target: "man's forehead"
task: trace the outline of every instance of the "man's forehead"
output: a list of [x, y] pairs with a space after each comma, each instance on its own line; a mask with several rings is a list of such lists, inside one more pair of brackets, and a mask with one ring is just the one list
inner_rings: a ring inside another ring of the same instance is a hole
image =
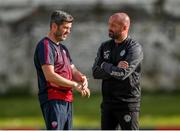
[[113, 15], [109, 18], [109, 22], [114, 22], [118, 24], [122, 24], [129, 23], [129, 17], [124, 13], [117, 13]]
[[71, 27], [72, 25], [72, 23], [68, 22], [63, 22], [60, 26], [70, 27], [69, 26]]
[[121, 23], [121, 20], [116, 16], [111, 16], [109, 19], [109, 23], [117, 23], [117, 24]]

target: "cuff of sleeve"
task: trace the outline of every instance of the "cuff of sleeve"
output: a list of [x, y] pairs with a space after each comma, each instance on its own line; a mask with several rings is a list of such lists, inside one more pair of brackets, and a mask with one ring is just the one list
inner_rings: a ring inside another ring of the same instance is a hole
[[111, 68], [112, 64], [105, 62], [104, 61], [101, 65], [101, 68], [104, 69], [105, 72], [110, 73], [111, 73]]
[[103, 64], [104, 66], [105, 62], [102, 62], [100, 66], [103, 70]]

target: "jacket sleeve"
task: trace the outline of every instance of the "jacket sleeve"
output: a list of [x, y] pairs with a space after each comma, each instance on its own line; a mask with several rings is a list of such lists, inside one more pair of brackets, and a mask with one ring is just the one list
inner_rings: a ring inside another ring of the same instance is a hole
[[101, 54], [102, 50], [101, 52], [102, 48], [102, 44], [98, 50], [97, 55], [95, 59], [95, 61], [92, 68], [93, 77], [96, 79], [107, 79], [111, 77], [108, 73], [103, 70], [100, 66], [102, 64], [103, 60], [102, 53]]
[[137, 44], [133, 46], [129, 48], [129, 49], [126, 56], [125, 61], [127, 61], [129, 65], [130, 66], [126, 69], [117, 67], [110, 63], [104, 62], [101, 64], [101, 68], [107, 73], [113, 77], [117, 79], [122, 80], [126, 79], [130, 74], [134, 72], [134, 71], [141, 62], [143, 59], [143, 53], [141, 45]]

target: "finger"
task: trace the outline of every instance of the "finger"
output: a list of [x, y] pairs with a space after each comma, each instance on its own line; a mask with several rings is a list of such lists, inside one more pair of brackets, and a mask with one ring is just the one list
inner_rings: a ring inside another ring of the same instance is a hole
[[90, 91], [87, 87], [86, 90], [86, 94], [88, 97], [89, 99], [90, 95]]
[[87, 85], [82, 85], [82, 86], [81, 90], [85, 90], [86, 87], [87, 89]]
[[118, 65], [119, 68], [127, 68], [127, 66], [125, 65]]
[[82, 89], [84, 89], [88, 87], [88, 83], [87, 80], [84, 84]]
[[90, 96], [90, 90], [88, 89], [87, 95], [88, 93], [88, 99]]
[[121, 61], [117, 64], [124, 64], [128, 65], [128, 62], [124, 61]]
[[128, 65], [122, 65], [119, 67], [124, 68], [128, 68]]
[[88, 82], [85, 82], [84, 87], [87, 88], [88, 86]]
[[83, 86], [87, 85], [87, 81], [84, 81], [83, 84]]
[[81, 95], [83, 98], [84, 94], [83, 91], [81, 91]]
[[80, 91], [82, 92], [81, 95], [82, 97], [86, 96], [86, 94], [85, 90]]
[[84, 96], [88, 95], [87, 94], [86, 89], [84, 92]]
[[127, 68], [129, 66], [127, 62], [126, 62], [122, 64], [122, 66]]
[[120, 63], [119, 61], [118, 67], [123, 68], [128, 68], [129, 66], [127, 62], [123, 61], [121, 61]]
[[120, 66], [128, 66], [128, 63], [119, 63]]

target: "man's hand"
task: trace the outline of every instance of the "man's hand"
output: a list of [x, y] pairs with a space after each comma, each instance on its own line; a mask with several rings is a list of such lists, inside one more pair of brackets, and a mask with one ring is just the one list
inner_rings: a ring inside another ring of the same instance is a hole
[[88, 87], [88, 82], [86, 76], [83, 76], [82, 78], [83, 82], [82, 80], [83, 84], [82, 82], [83, 86], [82, 89], [83, 95], [81, 96], [86, 96], [87, 95], [89, 99], [90, 95], [90, 91]]
[[89, 98], [90, 96], [90, 92], [89, 88], [86, 88], [82, 90], [81, 94], [83, 97], [86, 96]]
[[84, 96], [82, 97], [86, 96], [90, 97], [90, 90], [88, 88], [88, 83], [86, 78], [85, 82], [81, 83], [83, 82], [77, 83], [79, 82], [75, 82], [73, 89], [74, 87], [77, 91], [81, 93], [81, 96]]
[[81, 93], [82, 88], [82, 84], [77, 82], [74, 82], [73, 88], [79, 92]]
[[82, 77], [81, 81], [83, 85], [83, 88], [88, 87], [88, 81], [86, 76], [82, 76], [81, 79]]
[[90, 91], [88, 87], [88, 81], [86, 76], [82, 76], [82, 81], [83, 85], [82, 90], [84, 92], [84, 96], [88, 95], [86, 96], [90, 97]]
[[120, 61], [117, 66], [117, 67], [127, 69], [129, 66], [128, 62], [124, 61]]

